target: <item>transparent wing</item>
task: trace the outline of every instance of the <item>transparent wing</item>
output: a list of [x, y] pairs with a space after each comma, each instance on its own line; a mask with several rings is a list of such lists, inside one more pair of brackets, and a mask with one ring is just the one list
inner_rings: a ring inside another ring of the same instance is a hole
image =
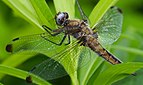
[[[51, 57], [51, 58], [44, 61], [38, 65], [33, 68], [30, 72], [35, 74], [45, 79], [46, 80], [50, 80], [62, 77], [66, 75], [67, 75], [67, 73], [62, 65], [60, 64], [65, 64], [63, 65], [68, 68], [66, 70], [71, 70], [69, 71], [73, 70], [73, 72], [76, 71], [76, 68], [74, 64], [75, 63], [77, 62], [79, 54], [78, 54], [80, 51], [77, 43], [76, 41], [73, 45], [72, 43], [72, 46], [68, 47], [57, 54]], [[74, 70], [71, 68], [75, 68], [75, 70]], [[71, 58], [70, 56], [71, 56], [72, 56]], [[69, 56], [70, 58], [69, 60]]]
[[83, 20], [85, 20], [88, 24], [89, 22], [88, 17], [86, 16], [79, 3], [78, 0], [76, 0], [76, 4], [78, 8], [80, 15], [82, 19]]
[[91, 56], [91, 52], [93, 52], [90, 48], [86, 47], [82, 47], [79, 57], [78, 62], [78, 69], [79, 69], [86, 65], [90, 62]]
[[[36, 52], [44, 54], [49, 56], [53, 56], [53, 52], [54, 54], [57, 53], [62, 50], [65, 49], [66, 45], [65, 47], [64, 43], [66, 43], [66, 39], [65, 42], [62, 44], [64, 45], [59, 46], [55, 44], [51, 43], [53, 42], [58, 43], [60, 43], [64, 35], [65, 34], [60, 34], [56, 36], [52, 36], [47, 33], [40, 33], [42, 34], [37, 34], [33, 35], [25, 36], [13, 39], [11, 43], [7, 45], [6, 50], [13, 53], [25, 51]], [[52, 42], [47, 41], [49, 40], [52, 41]]]
[[103, 45], [111, 44], [116, 41], [119, 37], [121, 33], [122, 28], [122, 24], [123, 18], [122, 13], [120, 9], [116, 7], [111, 7], [105, 14], [101, 19], [94, 29], [92, 29], [96, 32], [98, 32], [98, 34], [99, 42]]
[[50, 80], [62, 77], [66, 75], [67, 75], [67, 73], [62, 65], [58, 62], [53, 59], [49, 58], [48, 59], [39, 64], [35, 66], [31, 69], [30, 73], [32, 73], [36, 75], [41, 77], [42, 78], [46, 80]]
[[[18, 52], [27, 51], [32, 52], [36, 52], [41, 53], [46, 55], [51, 58], [44, 61], [40, 64], [34, 67], [31, 71], [31, 73], [33, 73], [45, 79], [45, 80], [49, 80], [61, 77], [67, 75], [67, 72], [65, 71], [72, 72], [76, 71], [77, 66], [76, 61], [77, 63], [78, 56], [80, 51], [77, 45], [78, 45], [78, 41], [74, 40], [72, 40], [71, 44], [67, 45], [64, 44], [67, 44], [66, 39], [65, 42], [60, 46], [56, 45], [51, 42], [59, 43], [60, 43], [64, 35], [65, 34], [60, 34], [56, 36], [52, 36], [47, 33], [42, 33], [40, 34], [33, 35], [27, 36], [25, 36], [13, 39], [13, 41], [8, 45], [7, 46], [7, 51], [15, 53]], [[49, 40], [52, 41], [52, 42], [47, 41]], [[63, 67], [62, 65], [64, 65], [64, 69]]]

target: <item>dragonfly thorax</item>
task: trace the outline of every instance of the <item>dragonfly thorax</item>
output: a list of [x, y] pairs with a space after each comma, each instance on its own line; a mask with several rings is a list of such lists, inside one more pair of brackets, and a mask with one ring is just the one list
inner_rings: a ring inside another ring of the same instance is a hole
[[67, 21], [69, 17], [67, 12], [58, 12], [58, 13], [55, 17], [56, 24], [60, 26], [65, 26], [67, 23]]

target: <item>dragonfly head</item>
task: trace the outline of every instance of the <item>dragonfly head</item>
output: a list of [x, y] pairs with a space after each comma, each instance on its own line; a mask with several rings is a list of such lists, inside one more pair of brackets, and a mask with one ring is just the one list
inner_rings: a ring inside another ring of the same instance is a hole
[[57, 25], [61, 26], [65, 26], [67, 24], [66, 20], [67, 21], [69, 17], [67, 12], [57, 12], [59, 13], [55, 16], [55, 20], [57, 24]]

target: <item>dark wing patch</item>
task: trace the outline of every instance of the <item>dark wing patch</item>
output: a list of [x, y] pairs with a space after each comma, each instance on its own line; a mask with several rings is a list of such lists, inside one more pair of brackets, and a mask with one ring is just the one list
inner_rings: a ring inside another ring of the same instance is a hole
[[16, 38], [11, 41], [14, 41], [19, 40], [19, 38]]
[[32, 83], [32, 77], [30, 75], [26, 77], [26, 82], [28, 83]]
[[8, 44], [6, 47], [6, 51], [8, 52], [12, 52], [13, 51], [12, 47], [13, 48], [12, 44]]

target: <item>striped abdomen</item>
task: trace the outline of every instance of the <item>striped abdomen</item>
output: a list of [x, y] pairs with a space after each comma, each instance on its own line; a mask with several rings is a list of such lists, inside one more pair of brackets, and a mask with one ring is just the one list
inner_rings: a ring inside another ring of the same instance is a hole
[[112, 64], [117, 64], [122, 63], [120, 60], [111, 54], [105, 49], [103, 48], [97, 40], [97, 39], [92, 36], [89, 35], [89, 36], [84, 37], [86, 38], [86, 42], [83, 42], [85, 46], [89, 47], [89, 48], [95, 52], [100, 56], [104, 58], [104, 59], [108, 61]]

